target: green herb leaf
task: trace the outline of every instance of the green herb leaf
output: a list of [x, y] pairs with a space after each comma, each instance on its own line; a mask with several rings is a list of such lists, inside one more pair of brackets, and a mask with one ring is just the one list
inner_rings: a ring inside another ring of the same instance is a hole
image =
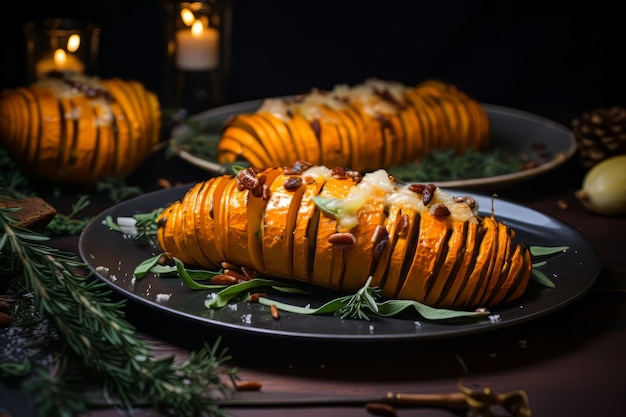
[[537, 246], [531, 246], [529, 249], [532, 256], [545, 256], [552, 255], [560, 253], [563, 253], [569, 249], [569, 246], [557, 246], [553, 247]]
[[543, 267], [549, 262], [547, 261], [555, 256], [564, 254], [569, 248], [569, 246], [557, 246], [553, 247], [539, 246], [531, 246], [529, 249], [533, 257], [548, 257], [548, 259], [539, 260], [535, 260], [532, 265], [531, 279], [538, 284], [550, 288], [556, 288], [555, 284], [549, 277], [539, 269]]
[[333, 218], [337, 218], [340, 214], [341, 209], [342, 205], [342, 200], [335, 198], [331, 197], [313, 196], [312, 199], [318, 208], [327, 216]]
[[531, 278], [536, 282], [539, 284], [549, 288], [556, 288], [556, 287], [555, 283], [548, 278], [544, 273], [534, 268], [531, 272]]
[[172, 260], [173, 259], [176, 265], [177, 271], [181, 279], [186, 286], [192, 289], [214, 290], [217, 289], [224, 288], [224, 285], [209, 284], [209, 285], [196, 282], [190, 275], [186, 269], [184, 263], [179, 259], [173, 256]]
[[160, 254], [142, 262], [135, 268], [134, 272], [134, 276], [138, 279], [143, 278], [147, 273], [151, 272], [158, 263], [162, 255]]
[[234, 298], [240, 295], [241, 293], [253, 288], [266, 287], [271, 287], [274, 285], [284, 285], [274, 280], [266, 279], [256, 278], [251, 280], [229, 286], [217, 293], [212, 299], [205, 301], [205, 305], [209, 308], [221, 308], [225, 306]]

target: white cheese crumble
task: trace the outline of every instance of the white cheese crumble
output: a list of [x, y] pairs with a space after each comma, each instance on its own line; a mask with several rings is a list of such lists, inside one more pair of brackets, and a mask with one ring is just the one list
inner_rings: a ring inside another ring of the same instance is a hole
[[[450, 212], [449, 221], [466, 221], [477, 222], [476, 216], [477, 212], [477, 207], [470, 207], [466, 201], [455, 201], [453, 196], [436, 187], [434, 195], [428, 207], [424, 204], [423, 197], [419, 194], [409, 189], [409, 185], [398, 185], [388, 174], [385, 170], [381, 169], [365, 174], [360, 182], [350, 189], [347, 196], [327, 203], [326, 208], [334, 213], [337, 213], [338, 230], [344, 231], [350, 230], [358, 225], [359, 212], [376, 198], [382, 199], [386, 208], [393, 206], [403, 209], [411, 209], [419, 212], [427, 210], [434, 204], [444, 204]], [[321, 177], [328, 178], [332, 177], [331, 169], [323, 166], [314, 166], [302, 172], [302, 178], [310, 177], [317, 178]]]

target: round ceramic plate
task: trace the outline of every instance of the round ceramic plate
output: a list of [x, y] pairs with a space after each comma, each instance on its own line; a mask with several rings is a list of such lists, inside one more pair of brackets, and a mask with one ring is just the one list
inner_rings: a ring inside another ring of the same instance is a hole
[[[508, 185], [533, 178], [552, 170], [569, 160], [576, 152], [576, 142], [572, 131], [562, 125], [543, 117], [519, 110], [488, 104], [482, 104], [488, 115], [490, 122], [492, 147], [518, 155], [523, 155], [537, 164], [535, 167], [508, 174], [489, 177], [446, 181], [436, 181], [437, 185], [443, 187], [481, 188]], [[220, 107], [192, 116], [193, 122], [203, 131], [219, 134], [225, 122], [230, 116], [241, 113], [251, 113], [260, 107], [262, 100], [254, 100]], [[205, 159], [186, 151], [182, 150], [177, 153], [182, 159], [195, 166], [215, 174], [223, 174], [226, 168], [215, 161]], [[172, 137], [176, 138], [185, 133], [186, 127], [179, 127], [172, 130]]]
[[[79, 242], [79, 252], [82, 259], [94, 269], [98, 277], [124, 296], [137, 302], [148, 314], [156, 309], [174, 319], [192, 323], [207, 331], [221, 331], [301, 339], [359, 341], [385, 341], [440, 338], [494, 330], [540, 317], [568, 305], [591, 289], [601, 269], [601, 262], [592, 244], [577, 230], [558, 220], [516, 204], [499, 199], [494, 201], [495, 216], [517, 231], [516, 241], [523, 241], [532, 246], [569, 246], [569, 250], [551, 259], [541, 270], [555, 282], [557, 288], [549, 289], [532, 281], [523, 297], [511, 304], [498, 306], [490, 310], [494, 317], [452, 322], [423, 320], [417, 313], [399, 318], [370, 317], [371, 321], [361, 320], [346, 320], [331, 316], [305, 316], [283, 312], [279, 320], [272, 319], [268, 308], [258, 303], [243, 302], [220, 309], [206, 309], [204, 302], [210, 294], [208, 290], [190, 290], [177, 278], [163, 278], [149, 274], [139, 280], [133, 277], [134, 268], [145, 260], [161, 252], [159, 248], [147, 241], [137, 241], [109, 229], [104, 223], [105, 216], [124, 217], [139, 213], [146, 213], [182, 198], [190, 186], [182, 186], [140, 196], [113, 207], [97, 216], [82, 232]], [[339, 295], [321, 289], [310, 294], [282, 294], [273, 298], [292, 304], [318, 306]], [[491, 197], [473, 194], [480, 207], [491, 208]], [[448, 190], [456, 196], [462, 193]]]

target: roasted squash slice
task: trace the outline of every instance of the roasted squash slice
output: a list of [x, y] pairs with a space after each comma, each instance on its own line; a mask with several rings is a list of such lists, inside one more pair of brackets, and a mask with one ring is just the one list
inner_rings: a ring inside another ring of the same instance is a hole
[[128, 175], [136, 169], [152, 152], [160, 136], [161, 116], [159, 102], [155, 94], [145, 89], [141, 83], [135, 81], [111, 80], [101, 80], [78, 74], [51, 73], [50, 76], [25, 87], [4, 90], [0, 96], [0, 112], [3, 126], [0, 130], [0, 145], [5, 146], [11, 157], [29, 173], [53, 182], [81, 185], [92, 187], [106, 176]]
[[341, 168], [331, 169], [299, 161], [291, 167], [266, 169], [246, 168], [233, 177], [225, 175], [194, 185], [183, 198], [166, 208], [158, 219], [158, 240], [162, 249], [189, 263], [210, 267], [220, 266], [224, 261], [252, 270], [263, 276], [297, 280], [332, 289], [350, 291], [359, 290], [371, 276], [370, 285], [379, 287], [385, 297], [415, 300], [436, 307], [472, 309], [511, 301], [521, 296], [527, 287], [532, 267], [530, 252], [526, 246], [513, 241], [515, 232], [492, 216], [480, 217], [470, 199], [455, 198], [431, 184], [400, 185], [382, 169], [363, 175], [351, 171], [351, 175]]
[[[266, 99], [256, 113], [235, 115], [232, 122], [226, 125], [217, 149], [219, 163], [232, 162], [242, 159], [259, 168], [284, 165], [302, 159], [318, 164], [347, 167], [360, 171], [368, 171], [408, 163], [422, 158], [433, 150], [450, 148], [461, 153], [467, 149], [482, 150], [488, 145], [490, 125], [486, 113], [479, 103], [449, 84], [430, 80], [413, 87], [403, 86], [397, 83], [368, 79], [365, 84], [353, 87], [337, 86], [331, 91], [314, 90], [290, 99]], [[257, 165], [246, 158], [244, 142], [256, 141], [264, 149], [266, 164]], [[250, 138], [230, 132], [237, 127], [245, 129]], [[232, 140], [243, 139], [238, 154]], [[270, 117], [279, 120], [289, 128], [283, 130], [276, 121], [271, 122]], [[259, 115], [269, 124], [256, 120]]]

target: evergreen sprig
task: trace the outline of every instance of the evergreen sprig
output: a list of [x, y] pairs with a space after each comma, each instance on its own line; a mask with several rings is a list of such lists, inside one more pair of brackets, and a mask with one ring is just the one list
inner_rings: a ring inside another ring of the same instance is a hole
[[122, 309], [125, 301], [112, 301], [110, 291], [102, 281], [96, 280], [75, 254], [54, 249], [46, 245], [47, 237], [32, 231], [16, 227], [11, 213], [18, 209], [0, 209], [0, 253], [2, 277], [9, 277], [9, 291], [16, 295], [28, 295], [40, 320], [47, 320], [59, 339], [50, 369], [36, 363], [31, 365], [27, 358], [23, 363], [5, 363], [0, 366], [1, 377], [26, 379], [25, 384], [35, 402], [37, 416], [71, 416], [85, 411], [89, 403], [88, 398], [76, 387], [84, 387], [86, 381], [98, 385], [109, 396], [129, 409], [136, 404], [145, 404], [147, 400], [153, 407], [171, 415], [187, 417], [203, 415], [226, 415], [216, 400], [216, 392], [228, 390], [221, 377], [236, 378], [236, 371], [225, 368], [225, 363], [231, 359], [226, 350], [219, 347], [219, 339], [212, 348], [207, 346], [180, 362], [171, 357], [155, 359], [146, 342], [136, 337], [134, 327], [124, 319]]

